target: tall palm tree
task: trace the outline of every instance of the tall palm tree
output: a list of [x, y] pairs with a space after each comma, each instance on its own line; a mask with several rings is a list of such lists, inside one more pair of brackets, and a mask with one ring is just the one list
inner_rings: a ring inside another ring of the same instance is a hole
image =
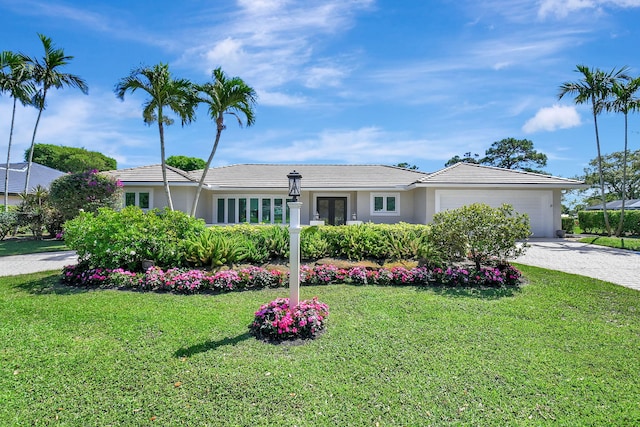
[[607, 110], [616, 112], [623, 113], [624, 117], [624, 140], [623, 163], [622, 199], [620, 217], [615, 233], [618, 238], [622, 235], [625, 207], [627, 175], [628, 157], [628, 112], [640, 109], [640, 99], [634, 95], [640, 88], [640, 77], [633, 79], [629, 78], [622, 81], [615, 81], [611, 87], [613, 98], [606, 106]]
[[602, 161], [600, 143], [597, 120], [597, 116], [605, 109], [607, 101], [611, 94], [613, 83], [622, 79], [629, 78], [626, 74], [627, 66], [618, 70], [614, 69], [608, 73], [598, 69], [591, 69], [584, 65], [577, 65], [576, 71], [582, 74], [582, 79], [576, 82], [566, 82], [561, 85], [557, 98], [561, 99], [565, 94], [575, 94], [574, 102], [577, 104], [591, 103], [595, 129], [599, 178], [605, 226], [608, 236], [611, 236], [611, 229], [606, 208], [606, 202], [605, 189], [602, 171]]
[[216, 134], [214, 144], [199, 181], [190, 216], [195, 216], [200, 195], [205, 179], [218, 146], [222, 132], [226, 127], [224, 123], [224, 115], [229, 114], [236, 118], [240, 127], [244, 125], [251, 126], [255, 120], [254, 107], [257, 97], [255, 90], [249, 86], [239, 77], [228, 78], [219, 66], [212, 73], [213, 81], [197, 86], [200, 93], [199, 102], [207, 105], [210, 118], [216, 122]]
[[35, 91], [35, 86], [33, 82], [29, 68], [20, 55], [14, 53], [9, 51], [0, 52], [0, 92], [7, 92], [13, 99], [13, 105], [8, 145], [4, 187], [4, 210], [8, 212], [8, 191], [10, 167], [10, 157], [15, 119], [16, 107], [18, 100], [24, 105], [28, 105]]
[[180, 117], [183, 126], [193, 121], [195, 114], [196, 99], [195, 86], [187, 79], [174, 79], [171, 75], [167, 64], [160, 63], [152, 67], [142, 67], [132, 70], [129, 76], [122, 78], [115, 87], [116, 96], [122, 100], [127, 91], [133, 93], [140, 89], [148, 94], [149, 98], [143, 105], [143, 117], [145, 124], [150, 125], [157, 122], [160, 138], [161, 166], [165, 192], [170, 210], [174, 209], [167, 177], [165, 154], [164, 126], [173, 124], [174, 120], [164, 114], [165, 107]]
[[55, 48], [51, 39], [43, 34], [38, 34], [44, 49], [44, 56], [40, 59], [31, 58], [23, 54], [20, 55], [26, 63], [32, 67], [33, 78], [37, 85], [41, 87], [33, 98], [33, 102], [38, 109], [38, 113], [33, 133], [29, 152], [26, 179], [25, 182], [25, 193], [29, 188], [29, 183], [36, 135], [39, 123], [42, 113], [46, 106], [46, 98], [49, 91], [52, 88], [58, 89], [66, 87], [74, 87], [80, 89], [84, 94], [88, 94], [88, 87], [85, 81], [77, 75], [66, 73], [59, 71], [63, 66], [68, 65], [74, 57], [65, 54], [63, 49]]

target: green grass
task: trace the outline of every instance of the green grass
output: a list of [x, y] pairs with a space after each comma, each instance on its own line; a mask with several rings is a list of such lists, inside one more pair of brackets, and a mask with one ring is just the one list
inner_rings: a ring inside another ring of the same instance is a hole
[[583, 243], [593, 244], [603, 246], [615, 248], [626, 249], [640, 251], [640, 238], [631, 238], [627, 237], [623, 238], [613, 237], [591, 236], [593, 237], [589, 237], [581, 238], [579, 241]]
[[70, 250], [65, 245], [64, 241], [58, 240], [37, 240], [26, 238], [20, 238], [16, 239], [12, 239], [0, 241], [0, 256], [18, 255], [47, 252]]
[[187, 296], [105, 290], [78, 290], [58, 286], [56, 274], [44, 273], [0, 279], [0, 425], [124, 426], [139, 425], [247, 426], [290, 425], [308, 426], [377, 425], [640, 425], [640, 292], [595, 280], [520, 265], [529, 282], [518, 291], [490, 290], [484, 291], [352, 286], [302, 287], [302, 298], [317, 296], [331, 307], [328, 329], [319, 339], [298, 346], [264, 344], [247, 335], [247, 326], [260, 305], [288, 292], [282, 289], [214, 295]]

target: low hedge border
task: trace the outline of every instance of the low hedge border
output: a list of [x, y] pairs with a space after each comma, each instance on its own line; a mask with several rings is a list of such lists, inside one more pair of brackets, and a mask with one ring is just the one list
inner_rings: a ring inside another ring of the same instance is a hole
[[[211, 272], [173, 268], [165, 271], [157, 267], [151, 267], [144, 273], [137, 273], [121, 269], [87, 268], [80, 264], [64, 267], [61, 280], [65, 284], [78, 287], [94, 287], [191, 294], [205, 292], [224, 292], [283, 287], [288, 286], [288, 273], [277, 270], [269, 270], [259, 267], [251, 267], [238, 270], [225, 270], [217, 272]], [[301, 285], [325, 285], [343, 283], [358, 285], [403, 286], [489, 287], [493, 288], [518, 286], [521, 281], [521, 274], [514, 266], [506, 265], [476, 270], [461, 267], [439, 268], [416, 267], [409, 269], [403, 267], [383, 268], [369, 268], [357, 266], [349, 268], [339, 268], [333, 265], [301, 266]]]

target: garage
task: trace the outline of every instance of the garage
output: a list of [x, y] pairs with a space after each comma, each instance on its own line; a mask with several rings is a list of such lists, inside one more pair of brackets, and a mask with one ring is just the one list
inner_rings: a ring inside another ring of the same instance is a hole
[[435, 213], [456, 208], [475, 203], [483, 203], [493, 207], [498, 207], [505, 203], [512, 205], [515, 211], [519, 213], [525, 213], [529, 216], [533, 237], [553, 237], [555, 232], [553, 221], [554, 210], [553, 205], [553, 190], [512, 190], [490, 189], [443, 189], [435, 191]]

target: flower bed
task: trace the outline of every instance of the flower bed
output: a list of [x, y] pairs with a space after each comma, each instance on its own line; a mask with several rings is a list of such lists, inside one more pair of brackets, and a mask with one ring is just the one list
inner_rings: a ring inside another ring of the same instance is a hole
[[[190, 270], [173, 268], [165, 271], [157, 267], [151, 267], [144, 273], [136, 273], [121, 269], [88, 268], [81, 264], [64, 267], [62, 278], [63, 283], [73, 286], [117, 288], [171, 292], [189, 294], [208, 291], [225, 292], [252, 289], [274, 288], [288, 286], [288, 273], [277, 270], [269, 270], [259, 267], [251, 267], [238, 270], [226, 270], [213, 273], [200, 270]], [[425, 267], [417, 267], [409, 269], [402, 267], [372, 269], [358, 266], [349, 268], [340, 268], [330, 265], [301, 266], [300, 285], [325, 285], [339, 283], [345, 283], [357, 285], [407, 286], [491, 287], [512, 287], [520, 285], [521, 275], [517, 268], [507, 265], [479, 270], [472, 270], [459, 267], [429, 269]]]
[[315, 339], [325, 328], [329, 310], [327, 305], [315, 299], [302, 301], [291, 310], [288, 298], [279, 298], [269, 303], [262, 305], [259, 310], [255, 312], [255, 317], [249, 328], [251, 334], [259, 339], [272, 342], [297, 339]]

